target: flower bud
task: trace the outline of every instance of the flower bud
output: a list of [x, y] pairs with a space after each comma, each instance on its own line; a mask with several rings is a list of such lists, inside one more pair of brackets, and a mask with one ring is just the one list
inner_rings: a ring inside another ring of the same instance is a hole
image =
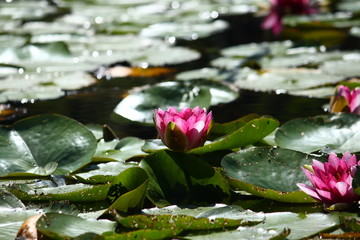
[[345, 112], [357, 114], [360, 114], [360, 88], [356, 88], [352, 90], [351, 90], [346, 86], [341, 85], [339, 86], [338, 86], [336, 91], [336, 95], [331, 98], [330, 105], [330, 112], [334, 113], [335, 112]]
[[201, 109], [198, 106], [192, 109], [190, 108], [184, 108], [179, 112], [173, 107], [171, 107], [166, 111], [159, 108], [154, 111], [154, 121], [157, 130], [163, 143], [168, 147], [174, 151], [179, 151], [184, 152], [194, 148], [199, 147], [203, 145], [210, 130], [211, 126], [212, 116], [212, 112], [207, 113], [205, 108]]

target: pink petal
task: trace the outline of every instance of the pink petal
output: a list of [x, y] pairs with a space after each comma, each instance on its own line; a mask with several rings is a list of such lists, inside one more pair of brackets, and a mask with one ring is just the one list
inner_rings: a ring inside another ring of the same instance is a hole
[[357, 165], [357, 159], [355, 154], [352, 155], [350, 152], [345, 152], [343, 155], [342, 159], [345, 161], [346, 161], [347, 165], [349, 168], [353, 166]]
[[332, 153], [331, 152], [328, 158], [328, 160], [329, 164], [330, 164], [336, 169], [338, 168], [339, 162], [340, 159], [338, 158], [336, 154]]
[[334, 196], [331, 192], [317, 189], [317, 192], [320, 197], [321, 198], [323, 202], [334, 202]]
[[344, 182], [339, 182], [337, 183], [336, 184], [334, 190], [338, 190], [336, 191], [333, 192], [340, 194], [338, 195], [343, 196], [344, 196], [348, 193], [349, 185]]
[[351, 102], [349, 102], [349, 104], [351, 112], [354, 112], [360, 105], [360, 89], [355, 89], [351, 91]]
[[318, 177], [317, 176], [313, 176], [311, 180], [311, 182], [314, 186], [317, 189], [326, 190], [330, 190], [329, 186], [325, 183]]
[[312, 187], [306, 184], [302, 183], [297, 183], [296, 185], [304, 192], [310, 196], [320, 201], [321, 201], [321, 198], [316, 191], [315, 188]]
[[324, 164], [321, 162], [317, 160], [313, 159], [312, 163], [313, 161], [313, 168], [315, 166], [322, 170], [323, 171], [325, 171]]
[[189, 142], [189, 149], [195, 148], [201, 146], [203, 142], [203, 134], [195, 129], [195, 128], [188, 131], [187, 135]]
[[205, 122], [203, 121], [199, 121], [197, 122], [191, 127], [195, 129], [200, 133], [204, 132]]
[[193, 115], [192, 110], [189, 108], [184, 108], [179, 114], [179, 116], [185, 120], [186, 120]]
[[188, 130], [188, 125], [186, 121], [180, 117], [179, 116], [175, 116], [173, 120], [173, 121], [180, 130], [186, 135], [186, 134]]
[[345, 97], [345, 98], [349, 104], [351, 102], [351, 98], [350, 91], [349, 87], [341, 85], [338, 88], [338, 94], [341, 96]]

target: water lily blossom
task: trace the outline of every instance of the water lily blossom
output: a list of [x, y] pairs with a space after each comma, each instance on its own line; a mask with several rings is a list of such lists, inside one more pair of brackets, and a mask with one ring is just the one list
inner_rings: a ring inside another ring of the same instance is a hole
[[323, 163], [314, 159], [312, 165], [307, 165], [302, 168], [308, 179], [309, 179], [313, 186], [302, 183], [298, 183], [297, 185], [300, 189], [313, 198], [322, 202], [328, 207], [334, 205], [348, 205], [356, 201], [360, 200], [360, 196], [353, 191], [352, 184], [353, 178], [357, 169], [357, 166], [360, 166], [360, 161], [357, 161], [356, 156], [352, 155], [348, 152], [344, 152], [342, 158], [338, 158], [336, 154], [332, 153], [329, 155], [328, 162]]
[[358, 87], [351, 90], [350, 88], [346, 86], [341, 85], [337, 87], [337, 88], [335, 96], [332, 97], [330, 103], [330, 112], [348, 112], [356, 114], [360, 114], [360, 88]]
[[274, 35], [279, 35], [282, 30], [283, 26], [282, 20], [285, 15], [293, 14], [295, 15], [312, 14], [317, 12], [317, 9], [311, 4], [310, 0], [270, 0], [271, 8], [270, 12], [263, 22], [261, 27], [264, 29], [271, 29]]
[[178, 112], [174, 107], [170, 107], [167, 111], [159, 108], [154, 111], [154, 123], [162, 141], [166, 146], [175, 151], [182, 151], [184, 152], [189, 150], [203, 145], [209, 132], [211, 127], [212, 117], [212, 112], [207, 113], [205, 108], [196, 107], [192, 109], [190, 108], [185, 108]]

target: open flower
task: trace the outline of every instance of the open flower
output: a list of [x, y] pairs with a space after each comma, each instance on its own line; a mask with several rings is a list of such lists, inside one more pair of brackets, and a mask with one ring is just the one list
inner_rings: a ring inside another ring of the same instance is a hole
[[294, 14], [294, 15], [309, 14], [317, 13], [317, 9], [311, 4], [310, 0], [270, 0], [272, 6], [269, 15], [265, 19], [262, 24], [262, 29], [271, 29], [274, 35], [279, 35], [283, 27], [282, 20], [285, 15]]
[[166, 146], [175, 151], [186, 151], [203, 145], [210, 130], [211, 126], [212, 116], [212, 112], [207, 113], [205, 108], [196, 107], [192, 109], [190, 108], [185, 108], [178, 112], [174, 107], [170, 107], [168, 110], [156, 109], [154, 112], [154, 122], [156, 126], [158, 132], [162, 141]]
[[322, 202], [327, 206], [330, 206], [336, 204], [350, 204], [356, 201], [360, 200], [360, 196], [356, 195], [353, 190], [352, 185], [353, 178], [357, 169], [356, 167], [360, 165], [360, 161], [357, 161], [356, 156], [352, 155], [348, 152], [345, 152], [340, 160], [334, 152], [329, 155], [328, 162], [322, 163], [314, 159], [311, 167], [307, 165], [302, 168], [308, 179], [309, 179], [313, 186], [302, 183], [298, 183], [297, 186], [303, 191], [312, 197]]
[[360, 114], [360, 88], [356, 88], [352, 90], [351, 90], [346, 86], [341, 85], [337, 87], [337, 88], [335, 96], [332, 97], [330, 103], [330, 112], [348, 112], [358, 114]]

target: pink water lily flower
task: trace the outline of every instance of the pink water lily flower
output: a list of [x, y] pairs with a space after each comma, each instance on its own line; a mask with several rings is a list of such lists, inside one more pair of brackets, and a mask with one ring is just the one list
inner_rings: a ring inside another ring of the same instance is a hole
[[270, 0], [272, 6], [269, 15], [265, 19], [262, 24], [262, 29], [271, 29], [274, 35], [279, 35], [283, 27], [282, 20], [285, 15], [293, 14], [295, 15], [312, 14], [317, 12], [317, 9], [311, 4], [310, 0]]
[[314, 160], [312, 166], [305, 166], [302, 168], [308, 179], [309, 179], [313, 186], [302, 183], [298, 183], [297, 186], [303, 191], [315, 199], [323, 202], [327, 207], [336, 204], [350, 204], [356, 201], [360, 200], [360, 196], [353, 191], [352, 184], [353, 178], [357, 169], [356, 167], [360, 165], [360, 161], [357, 161], [356, 156], [352, 155], [348, 152], [345, 152], [340, 160], [334, 152], [329, 155], [328, 162], [322, 163], [320, 161]]
[[175, 151], [182, 151], [184, 152], [189, 150], [203, 145], [210, 130], [211, 126], [212, 116], [212, 112], [207, 113], [205, 108], [196, 107], [192, 109], [190, 108], [185, 108], [178, 112], [174, 107], [170, 107], [168, 110], [156, 109], [154, 112], [154, 123], [162, 141], [166, 146]]
[[351, 90], [350, 88], [346, 86], [341, 85], [337, 87], [337, 91], [336, 95], [331, 98], [330, 107], [330, 112], [348, 112], [356, 114], [360, 114], [360, 88], [358, 87]]

